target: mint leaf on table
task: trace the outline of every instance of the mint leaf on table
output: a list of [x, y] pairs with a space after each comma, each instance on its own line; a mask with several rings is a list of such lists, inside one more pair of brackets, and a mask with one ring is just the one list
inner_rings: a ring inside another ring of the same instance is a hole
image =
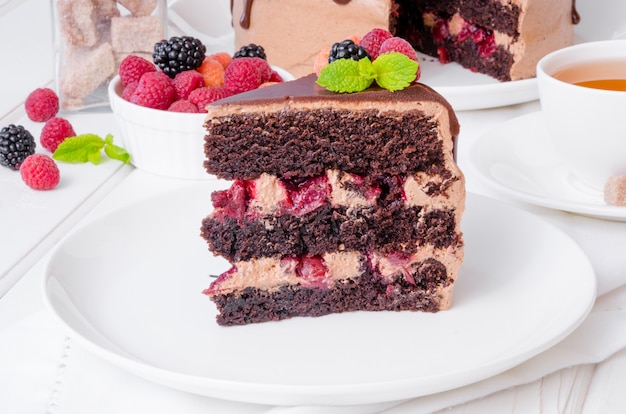
[[419, 64], [402, 53], [394, 52], [381, 54], [373, 63], [373, 67], [376, 73], [376, 83], [381, 87], [393, 92], [394, 91], [405, 89], [415, 80]]
[[113, 136], [110, 134], [108, 134], [105, 139], [104, 152], [109, 158], [118, 160], [126, 164], [130, 163], [130, 154], [123, 148], [113, 144]]
[[130, 156], [124, 149], [113, 144], [113, 136], [109, 134], [105, 140], [94, 134], [83, 134], [77, 136], [66, 138], [57, 148], [51, 157], [56, 160], [69, 163], [81, 163], [90, 162], [95, 165], [99, 164], [101, 157], [101, 153], [103, 149], [110, 158], [119, 160], [125, 163], [129, 162]]
[[100, 159], [100, 153], [104, 145], [104, 140], [95, 134], [84, 134], [73, 137], [66, 138], [57, 148], [53, 154], [53, 158], [56, 160], [71, 163], [84, 163], [89, 161], [94, 164], [98, 164]]

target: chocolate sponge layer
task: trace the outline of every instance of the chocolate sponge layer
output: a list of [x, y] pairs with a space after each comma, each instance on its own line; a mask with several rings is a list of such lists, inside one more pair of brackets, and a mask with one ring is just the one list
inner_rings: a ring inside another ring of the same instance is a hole
[[439, 249], [458, 243], [461, 236], [455, 233], [455, 212], [451, 210], [432, 210], [420, 216], [421, 208], [406, 208], [399, 206], [384, 208], [367, 208], [353, 209], [349, 213], [345, 207], [333, 207], [326, 205], [312, 212], [299, 216], [285, 214], [260, 218], [245, 218], [241, 220], [231, 217], [219, 218], [207, 217], [202, 221], [201, 235], [207, 241], [211, 251], [226, 258], [231, 262], [263, 257], [278, 257], [308, 255], [319, 255], [340, 249], [364, 251], [378, 250], [383, 252], [402, 251], [412, 254], [420, 245], [431, 244]]
[[207, 126], [208, 134], [205, 144], [206, 161], [205, 166], [208, 172], [224, 179], [254, 179], [264, 173], [281, 177], [311, 177], [321, 175], [326, 169], [334, 169], [361, 175], [376, 171], [381, 174], [406, 175], [428, 170], [432, 165], [444, 165], [444, 153], [435, 122], [421, 111], [416, 110], [394, 115], [388, 112], [383, 115], [373, 109], [355, 112], [343, 110], [319, 109], [308, 111], [284, 111], [267, 114], [261, 113], [234, 114], [223, 120], [214, 119]]

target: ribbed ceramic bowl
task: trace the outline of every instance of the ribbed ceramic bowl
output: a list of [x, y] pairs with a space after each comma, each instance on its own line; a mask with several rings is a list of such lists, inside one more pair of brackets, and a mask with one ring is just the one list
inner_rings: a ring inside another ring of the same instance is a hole
[[121, 133], [119, 142], [131, 155], [131, 162], [135, 167], [156, 174], [169, 177], [187, 179], [207, 179], [211, 177], [203, 167], [204, 154], [203, 145], [204, 132], [203, 124], [206, 113], [186, 113], [172, 112], [144, 107], [127, 101], [122, 98], [123, 86], [118, 76], [110, 82], [108, 91], [110, 104]]
[[[206, 113], [180, 113], [148, 108], [128, 102], [122, 98], [123, 86], [118, 76], [110, 82], [108, 92], [110, 104], [122, 136], [114, 138], [131, 154], [131, 163], [138, 168], [156, 174], [173, 178], [202, 180], [212, 178], [203, 167], [204, 155], [204, 140], [205, 132], [203, 124], [206, 117]], [[286, 80], [292, 80], [293, 76], [280, 68], [272, 67]]]

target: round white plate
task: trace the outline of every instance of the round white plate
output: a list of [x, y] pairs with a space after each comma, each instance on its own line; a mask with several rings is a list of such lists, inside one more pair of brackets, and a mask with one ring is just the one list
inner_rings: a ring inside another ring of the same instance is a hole
[[583, 183], [566, 167], [548, 135], [543, 113], [539, 111], [516, 118], [500, 125], [479, 139], [472, 148], [470, 154], [470, 161], [486, 182], [498, 190], [516, 199], [537, 205], [607, 220], [626, 221], [626, 207], [612, 206], [606, 205], [602, 188], [593, 188]]
[[[441, 64], [437, 59], [420, 54], [420, 62], [422, 66], [422, 76], [420, 81], [432, 87], [444, 96], [456, 110], [471, 110], [503, 106], [531, 101], [538, 99], [536, 79], [530, 79], [507, 82], [500, 82], [486, 75], [472, 72], [455, 63]], [[207, 2], [203, 0], [176, 0], [170, 8], [170, 20], [179, 30], [203, 39], [210, 49], [230, 51], [234, 49], [234, 36], [231, 21], [229, 0], [223, 0]], [[592, 0], [577, 0], [576, 6], [582, 20], [575, 28], [575, 43], [626, 37], [626, 21], [623, 17], [626, 13], [626, 2], [622, 0], [604, 0], [601, 8]], [[198, 13], [199, 9], [207, 12]]]
[[226, 269], [225, 263], [212, 257], [199, 235], [200, 222], [209, 209], [209, 187], [196, 186], [196, 191], [188, 190], [175, 192], [126, 207], [85, 226], [64, 240], [52, 255], [45, 274], [45, 298], [48, 305], [72, 333], [73, 339], [100, 356], [137, 375], [174, 388], [223, 399], [278, 405], [319, 404], [362, 404], [416, 397], [465, 385], [507, 370], [557, 343], [579, 325], [590, 310], [595, 298], [595, 279], [591, 265], [579, 247], [562, 232], [527, 212], [484, 198], [470, 195], [464, 221], [466, 259], [459, 277], [452, 309], [438, 313], [402, 312], [357, 312], [233, 327], [219, 327], [214, 320], [216, 311], [212, 302], [200, 292], [212, 282], [210, 276]]

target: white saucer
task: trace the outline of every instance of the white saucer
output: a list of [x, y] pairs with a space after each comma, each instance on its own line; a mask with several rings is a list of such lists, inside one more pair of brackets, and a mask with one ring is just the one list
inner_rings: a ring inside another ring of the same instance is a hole
[[225, 261], [214, 258], [199, 235], [200, 220], [210, 211], [209, 193], [218, 182], [201, 182], [196, 185], [126, 206], [79, 229], [60, 243], [51, 256], [45, 274], [44, 288], [47, 305], [69, 330], [73, 340], [99, 356], [135, 374], [170, 387], [217, 398], [271, 405], [347, 405], [399, 400], [448, 390], [495, 375], [519, 364], [559, 342], [584, 320], [595, 300], [595, 277], [590, 262], [577, 244], [565, 234], [534, 215], [487, 198], [469, 194], [463, 224], [466, 245], [465, 260], [456, 285], [453, 304], [449, 310], [436, 313], [410, 312], [357, 312], [225, 328], [215, 324], [215, 306], [202, 292], [213, 280], [208, 276], [226, 270]]
[[583, 183], [566, 168], [548, 135], [543, 113], [535, 112], [514, 119], [502, 124], [479, 139], [471, 150], [470, 157], [471, 162], [485, 180], [497, 189], [519, 200], [542, 206], [607, 220], [626, 221], [626, 207], [609, 206], [604, 202], [602, 189], [591, 187]]

